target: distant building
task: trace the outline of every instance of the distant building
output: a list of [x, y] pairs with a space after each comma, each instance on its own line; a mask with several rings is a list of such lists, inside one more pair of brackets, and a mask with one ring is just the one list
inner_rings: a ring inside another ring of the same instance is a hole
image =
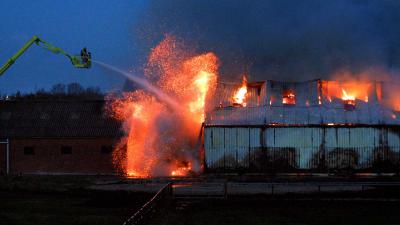
[[[15, 101], [0, 101], [0, 148], [0, 173], [6, 173], [8, 160], [9, 172], [15, 174], [114, 174], [115, 170], [112, 161], [112, 149], [122, 135], [119, 122], [107, 116], [104, 112], [105, 101], [61, 100], [17, 100]], [[9, 143], [9, 154], [7, 154], [7, 139]]]

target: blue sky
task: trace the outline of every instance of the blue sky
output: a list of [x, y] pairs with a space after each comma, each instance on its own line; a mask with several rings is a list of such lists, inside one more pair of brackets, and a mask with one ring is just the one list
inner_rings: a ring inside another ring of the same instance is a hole
[[[356, 74], [373, 67], [381, 68], [391, 71], [400, 71], [400, 0], [264, 0], [260, 1], [228, 0], [90, 0], [83, 1], [74, 0], [0, 0], [0, 63], [4, 63], [10, 57], [33, 35], [38, 35], [43, 39], [71, 53], [79, 53], [80, 49], [86, 46], [92, 53], [93, 59], [114, 65], [124, 70], [134, 69], [139, 74], [150, 48], [154, 47], [166, 33], [173, 34], [198, 53], [213, 51], [220, 60], [219, 77], [223, 80], [238, 80], [243, 73], [248, 73], [251, 81], [269, 79], [299, 81], [322, 78], [329, 79], [331, 74], [344, 69]], [[89, 70], [75, 69], [65, 57], [53, 54], [34, 45], [0, 79], [0, 94], [14, 93], [18, 90], [25, 92], [32, 92], [41, 88], [49, 89], [53, 84], [62, 83], [78, 82], [85, 86], [99, 86], [104, 92], [121, 89], [125, 79], [117, 74], [102, 69], [95, 65]]]
[[[44, 40], [63, 49], [72, 54], [78, 54], [81, 48], [86, 46], [92, 53], [94, 59], [102, 61], [127, 69], [135, 65], [135, 44], [133, 36], [135, 24], [140, 17], [139, 14], [146, 8], [146, 2], [141, 0], [130, 1], [126, 0], [111, 1], [107, 0], [90, 0], [86, 1], [74, 0], [63, 1], [47, 0], [22, 0], [18, 1], [8, 0], [0, 0], [0, 17], [2, 22], [0, 28], [0, 64], [4, 63], [35, 34]], [[63, 83], [78, 82], [85, 86], [98, 86], [105, 90], [119, 89], [125, 79], [95, 66], [88, 70], [75, 69], [63, 55], [56, 55], [37, 46], [33, 45], [7, 72], [0, 77], [0, 94], [9, 94], [19, 90], [23, 92], [32, 92], [40, 88], [49, 89], [54, 83]]]

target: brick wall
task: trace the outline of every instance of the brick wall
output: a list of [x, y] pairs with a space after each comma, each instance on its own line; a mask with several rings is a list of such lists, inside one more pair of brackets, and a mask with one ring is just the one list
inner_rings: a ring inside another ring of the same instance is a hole
[[112, 163], [112, 152], [105, 151], [108, 146], [112, 147], [117, 141], [112, 138], [102, 138], [58, 139], [44, 139], [37, 138], [33, 139], [10, 139], [10, 169], [11, 173], [27, 173], [60, 174], [66, 173], [79, 174], [110, 174], [115, 172]]

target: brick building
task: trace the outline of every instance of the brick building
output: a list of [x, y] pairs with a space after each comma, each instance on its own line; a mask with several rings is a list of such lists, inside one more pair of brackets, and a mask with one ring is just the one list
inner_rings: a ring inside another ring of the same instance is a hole
[[[0, 101], [0, 147], [0, 173], [7, 173], [7, 160], [10, 174], [114, 174], [115, 170], [112, 163], [112, 153], [113, 147], [122, 135], [119, 122], [107, 116], [104, 112], [105, 101], [99, 100], [19, 100], [15, 101]], [[7, 139], [9, 143], [9, 154], [7, 154]]]

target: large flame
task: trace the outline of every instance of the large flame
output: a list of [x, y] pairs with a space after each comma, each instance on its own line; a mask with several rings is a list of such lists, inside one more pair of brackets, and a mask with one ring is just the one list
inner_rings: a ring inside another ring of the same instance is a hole
[[233, 101], [234, 105], [239, 105], [245, 107], [246, 107], [246, 103], [247, 87], [247, 81], [246, 76], [243, 76], [241, 88], [240, 86], [235, 92], [233, 96]]
[[217, 57], [212, 53], [207, 53], [194, 56], [186, 51], [182, 46], [173, 36], [167, 35], [165, 39], [152, 50], [149, 56], [149, 61], [146, 66], [145, 73], [148, 78], [165, 93], [175, 98], [180, 104], [179, 108], [174, 108], [161, 102], [149, 93], [142, 91], [137, 91], [125, 94], [124, 98], [115, 101], [112, 108], [117, 117], [123, 120], [127, 136], [121, 142], [119, 148], [126, 146], [126, 152], [120, 149], [115, 151], [118, 156], [114, 156], [117, 166], [123, 165], [124, 172], [129, 175], [142, 177], [157, 176], [184, 176], [193, 171], [199, 169], [198, 152], [198, 136], [204, 119], [206, 98], [214, 92], [217, 79]]
[[126, 158], [130, 160], [126, 161], [125, 167], [126, 173], [131, 176], [136, 176], [145, 177], [150, 176], [156, 164], [157, 155], [157, 151], [155, 143], [158, 137], [158, 134], [156, 130], [156, 118], [165, 110], [165, 106], [159, 102], [152, 96], [142, 91], [136, 91], [131, 93], [125, 93], [125, 98], [114, 102], [114, 111], [119, 113], [118, 117], [125, 120], [129, 124], [134, 126], [127, 126], [128, 135], [125, 144], [128, 150], [126, 153]]
[[353, 101], [358, 100], [366, 102], [370, 101], [369, 100], [369, 96], [371, 92], [372, 83], [365, 81], [328, 81], [324, 81], [323, 85], [324, 95], [330, 103], [334, 98], [338, 98], [344, 100], [344, 101], [349, 100]]
[[343, 93], [342, 98], [344, 100], [355, 100], [356, 99], [355, 96], [351, 95], [348, 94], [345, 89], [342, 88], [342, 95]]

